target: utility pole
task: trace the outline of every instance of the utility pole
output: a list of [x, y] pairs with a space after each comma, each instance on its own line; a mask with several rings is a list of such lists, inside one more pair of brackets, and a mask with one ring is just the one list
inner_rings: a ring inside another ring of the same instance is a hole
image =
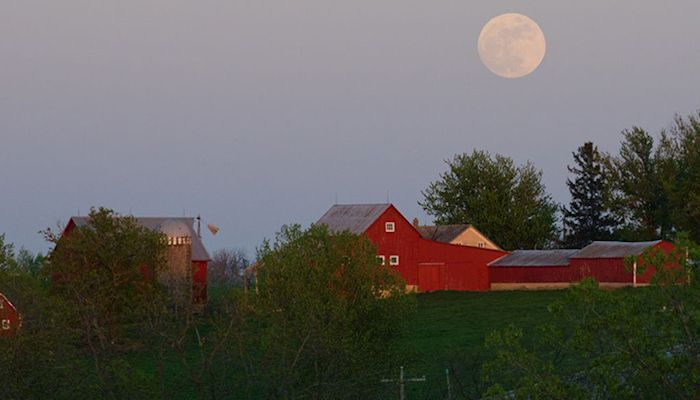
[[398, 381], [391, 379], [381, 379], [381, 383], [388, 383], [397, 382], [399, 387], [399, 395], [400, 400], [406, 400], [405, 393], [405, 383], [410, 382], [425, 382], [427, 377], [423, 376], [418, 378], [405, 378], [404, 372], [404, 368], [402, 365], [400, 368], [400, 372]]

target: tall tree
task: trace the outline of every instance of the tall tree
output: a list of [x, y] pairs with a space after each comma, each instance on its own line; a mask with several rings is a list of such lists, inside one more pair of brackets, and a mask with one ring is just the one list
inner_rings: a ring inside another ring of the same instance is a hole
[[225, 248], [217, 250], [213, 253], [211, 262], [208, 268], [209, 281], [211, 285], [226, 286], [238, 285], [242, 283], [242, 277], [243, 271], [251, 264], [247, 257], [245, 251], [240, 249]]
[[667, 236], [671, 228], [668, 214], [667, 197], [662, 185], [661, 153], [655, 147], [654, 138], [646, 131], [637, 127], [623, 131], [623, 138], [618, 156], [609, 157], [610, 184], [613, 190], [613, 211], [623, 225], [619, 234], [622, 238], [632, 240], [651, 240], [663, 236]]
[[517, 167], [511, 158], [498, 155], [492, 156], [487, 152], [475, 150], [472, 154], [460, 154], [447, 161], [448, 171], [440, 175], [440, 179], [431, 183], [427, 189], [421, 192], [424, 198], [419, 204], [432, 216], [437, 224], [472, 224], [505, 249], [530, 249], [550, 246], [556, 240], [557, 234], [556, 222], [557, 206], [546, 192], [542, 179], [542, 172], [529, 163]]
[[574, 175], [574, 180], [567, 179], [567, 183], [571, 196], [570, 206], [563, 209], [565, 234], [564, 243], [567, 247], [580, 248], [595, 240], [603, 240], [610, 239], [617, 225], [616, 220], [611, 213], [609, 207], [610, 194], [609, 177], [609, 172], [601, 155], [596, 146], [591, 142], [586, 142], [573, 154], [575, 165], [568, 167], [568, 171]]
[[5, 242], [5, 234], [0, 234], [0, 268], [8, 268], [14, 264], [14, 244]]
[[49, 230], [45, 231], [46, 238], [56, 246], [48, 258], [48, 272], [53, 278], [53, 289], [58, 297], [70, 305], [72, 325], [78, 331], [91, 355], [96, 375], [105, 398], [116, 398], [131, 397], [128, 393], [133, 387], [123, 385], [126, 375], [124, 370], [131, 371], [122, 355], [125, 350], [143, 345], [143, 335], [134, 332], [134, 327], [143, 322], [149, 309], [162, 298], [157, 280], [147, 278], [156, 276], [164, 269], [166, 245], [162, 233], [140, 226], [134, 217], [119, 217], [110, 210], [101, 208], [91, 210], [87, 225], [74, 228], [68, 235], [58, 235]]
[[249, 308], [253, 314], [247, 342], [243, 347], [251, 350], [248, 381], [260, 384], [266, 398], [306, 398], [323, 399], [387, 398], [387, 386], [380, 383], [378, 377], [393, 369], [400, 362], [399, 339], [403, 333], [411, 311], [412, 297], [405, 293], [405, 283], [392, 267], [378, 265], [376, 249], [366, 238], [348, 233], [331, 234], [325, 226], [313, 226], [303, 232], [297, 225], [283, 228], [274, 244], [264, 243], [257, 269], [259, 290], [252, 296]]
[[700, 241], [700, 110], [696, 113], [685, 118], [676, 116], [672, 127], [666, 132], [662, 132], [661, 147], [663, 155], [663, 175], [662, 184], [669, 199], [669, 206], [671, 223], [675, 231], [688, 231], [693, 240]]

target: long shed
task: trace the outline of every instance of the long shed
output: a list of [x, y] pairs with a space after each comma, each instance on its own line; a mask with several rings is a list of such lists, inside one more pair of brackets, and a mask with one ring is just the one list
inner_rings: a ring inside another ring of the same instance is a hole
[[[644, 251], [651, 248], [666, 252], [672, 251], [674, 245], [669, 241], [658, 240], [646, 242], [628, 242], [596, 241], [582, 249], [552, 250], [517, 250], [489, 264], [489, 272], [490, 286], [492, 290], [558, 288], [565, 287], [589, 277], [596, 279], [601, 285], [610, 287], [623, 286], [635, 286], [649, 283], [655, 272], [653, 267], [646, 268], [643, 273], [635, 273], [635, 265], [641, 267], [643, 263], [641, 256]], [[632, 266], [626, 264], [627, 257], [637, 257]]]

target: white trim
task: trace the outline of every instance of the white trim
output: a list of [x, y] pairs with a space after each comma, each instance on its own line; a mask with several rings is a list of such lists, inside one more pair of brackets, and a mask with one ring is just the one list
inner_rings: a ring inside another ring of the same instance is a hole
[[[391, 255], [389, 258], [389, 264], [393, 266], [395, 266], [399, 265], [399, 256], [397, 255]], [[395, 263], [394, 261], [395, 258]]]
[[387, 232], [391, 233], [395, 232], [396, 225], [395, 222], [391, 221], [387, 221], [389, 222], [385, 222], [385, 232]]

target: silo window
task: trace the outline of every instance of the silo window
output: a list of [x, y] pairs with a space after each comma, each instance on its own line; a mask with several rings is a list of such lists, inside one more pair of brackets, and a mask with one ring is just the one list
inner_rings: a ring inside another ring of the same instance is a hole
[[393, 222], [386, 222], [385, 225], [385, 231], [388, 232], [395, 232], [395, 223]]

